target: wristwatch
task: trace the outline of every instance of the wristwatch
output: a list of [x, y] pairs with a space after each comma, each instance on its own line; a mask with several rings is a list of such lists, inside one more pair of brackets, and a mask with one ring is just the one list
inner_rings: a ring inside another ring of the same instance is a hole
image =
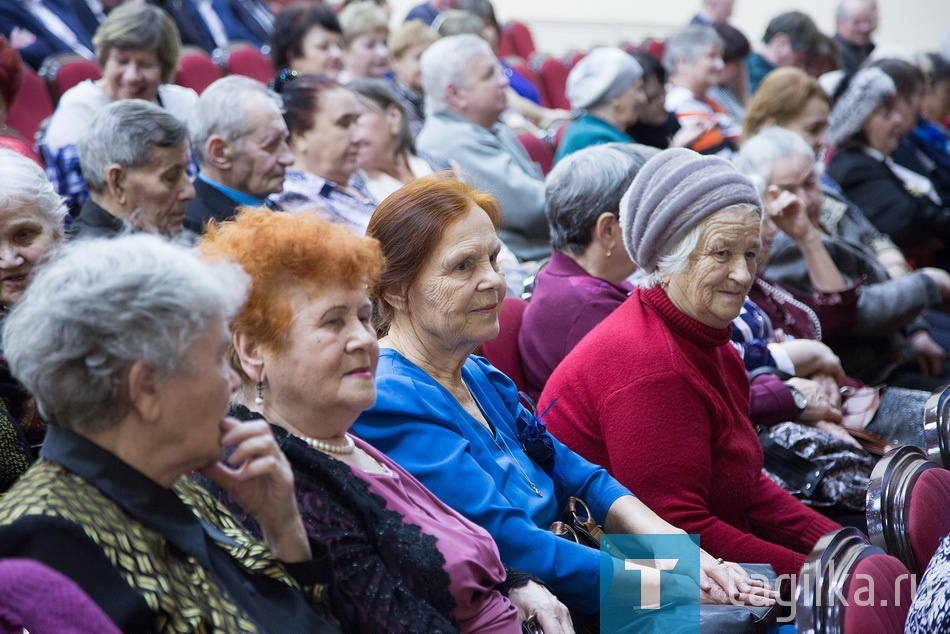
[[802, 393], [792, 386], [788, 386], [792, 394], [794, 401], [795, 405], [798, 410], [798, 414], [801, 414], [808, 405], [808, 401]]

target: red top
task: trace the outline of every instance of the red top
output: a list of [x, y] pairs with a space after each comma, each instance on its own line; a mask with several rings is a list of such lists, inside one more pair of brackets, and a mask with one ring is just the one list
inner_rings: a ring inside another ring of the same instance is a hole
[[797, 574], [817, 539], [840, 525], [808, 508], [762, 474], [763, 457], [760, 443], [749, 419], [749, 381], [736, 349], [729, 345], [730, 328], [713, 328], [699, 323], [678, 310], [659, 287], [637, 291], [577, 345], [552, 374], [541, 397], [538, 411], [543, 411], [555, 396], [561, 398], [544, 419], [554, 435], [583, 457], [606, 468], [618, 480], [667, 521], [689, 533], [701, 535], [701, 546], [715, 556], [743, 563], [770, 563], [778, 574]]

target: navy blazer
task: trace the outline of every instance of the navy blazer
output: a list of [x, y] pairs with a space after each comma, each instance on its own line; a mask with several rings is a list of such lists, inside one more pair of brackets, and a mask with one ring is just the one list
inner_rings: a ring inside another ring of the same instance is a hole
[[[34, 69], [38, 69], [46, 58], [55, 54], [76, 52], [49, 30], [34, 14], [29, 11], [17, 0], [0, 0], [0, 32], [9, 39], [14, 26], [32, 32], [36, 39], [33, 43], [19, 50], [22, 59]], [[46, 6], [63, 20], [76, 35], [78, 40], [91, 51], [93, 51], [92, 37], [77, 14], [72, 4], [62, 0], [46, 0]]]
[[[217, 45], [207, 24], [199, 12], [192, 0], [152, 0], [152, 4], [160, 7], [170, 14], [178, 26], [183, 44], [197, 46], [209, 52], [215, 51]], [[236, 15], [231, 6], [230, 0], [213, 0], [212, 7], [221, 20], [230, 41], [239, 40], [247, 41], [259, 47], [263, 45], [266, 40], [258, 37], [248, 29]]]

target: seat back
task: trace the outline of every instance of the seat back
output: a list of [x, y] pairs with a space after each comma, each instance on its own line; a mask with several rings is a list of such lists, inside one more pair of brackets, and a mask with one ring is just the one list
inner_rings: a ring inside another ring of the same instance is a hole
[[74, 54], [59, 54], [48, 57], [39, 69], [39, 74], [46, 82], [54, 105], [66, 91], [85, 80], [99, 80], [102, 76], [102, 70], [97, 63]]
[[190, 47], [181, 55], [180, 66], [176, 78], [176, 84], [191, 88], [200, 94], [212, 83], [223, 76], [223, 72], [208, 53], [202, 49], [195, 47]]
[[499, 48], [498, 55], [501, 57], [509, 57], [516, 56], [524, 59], [529, 60], [536, 50], [532, 35], [529, 29], [524, 23], [516, 21], [509, 21], [502, 28], [499, 37]]
[[513, 297], [506, 297], [503, 302], [499, 320], [499, 333], [497, 337], [489, 341], [483, 342], [480, 347], [480, 354], [487, 358], [489, 362], [509, 377], [516, 385], [520, 391], [525, 391], [525, 381], [518, 346], [518, 336], [527, 304], [524, 300]]
[[227, 59], [227, 68], [229, 73], [247, 76], [267, 84], [275, 78], [276, 72], [268, 56], [255, 47], [246, 45], [233, 48]]
[[550, 171], [553, 165], [554, 159], [554, 150], [547, 141], [533, 134], [525, 132], [517, 135], [517, 139], [525, 149], [532, 161], [536, 162], [540, 167], [543, 174], [547, 175]]
[[561, 59], [550, 57], [542, 60], [539, 73], [547, 107], [570, 110], [571, 106], [566, 94], [566, 86], [569, 69], [566, 63]]
[[950, 385], [936, 389], [925, 404], [924, 423], [924, 441], [926, 454], [928, 459], [950, 469]]
[[[950, 510], [945, 496], [950, 492], [950, 474], [926, 458], [925, 452], [916, 447], [904, 446], [889, 451], [878, 463], [872, 472], [867, 497], [867, 511], [868, 531], [872, 543], [900, 559], [913, 574], [922, 574], [939, 543], [939, 539], [950, 533]], [[923, 477], [925, 472], [938, 471]]]
[[23, 63], [22, 68], [22, 83], [17, 96], [7, 114], [6, 123], [22, 135], [29, 143], [33, 144], [37, 132], [45, 120], [53, 114], [54, 106], [50, 93], [43, 79], [31, 68]]
[[897, 634], [903, 631], [903, 625], [913, 597], [910, 574], [901, 562], [870, 543], [865, 535], [855, 528], [846, 527], [823, 536], [808, 556], [797, 581], [795, 623], [799, 634]]

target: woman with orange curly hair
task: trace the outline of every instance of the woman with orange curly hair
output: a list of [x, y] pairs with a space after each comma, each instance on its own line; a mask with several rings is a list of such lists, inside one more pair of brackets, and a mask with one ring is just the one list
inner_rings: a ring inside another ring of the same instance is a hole
[[[530, 613], [540, 609], [556, 610], [560, 603], [525, 574], [507, 576], [494, 542], [488, 533], [446, 506], [406, 471], [367, 443], [346, 433], [359, 414], [376, 400], [374, 377], [380, 350], [371, 324], [372, 310], [367, 289], [377, 283], [384, 263], [378, 242], [311, 214], [277, 214], [265, 209], [244, 209], [233, 221], [212, 226], [198, 247], [207, 259], [237, 261], [252, 279], [247, 303], [233, 319], [232, 365], [243, 381], [231, 414], [243, 420], [264, 418], [271, 424], [275, 437], [293, 467], [298, 505], [310, 538], [329, 546], [333, 581], [330, 598], [346, 632], [520, 632], [518, 605]], [[256, 522], [219, 488], [203, 481], [257, 534]]]

